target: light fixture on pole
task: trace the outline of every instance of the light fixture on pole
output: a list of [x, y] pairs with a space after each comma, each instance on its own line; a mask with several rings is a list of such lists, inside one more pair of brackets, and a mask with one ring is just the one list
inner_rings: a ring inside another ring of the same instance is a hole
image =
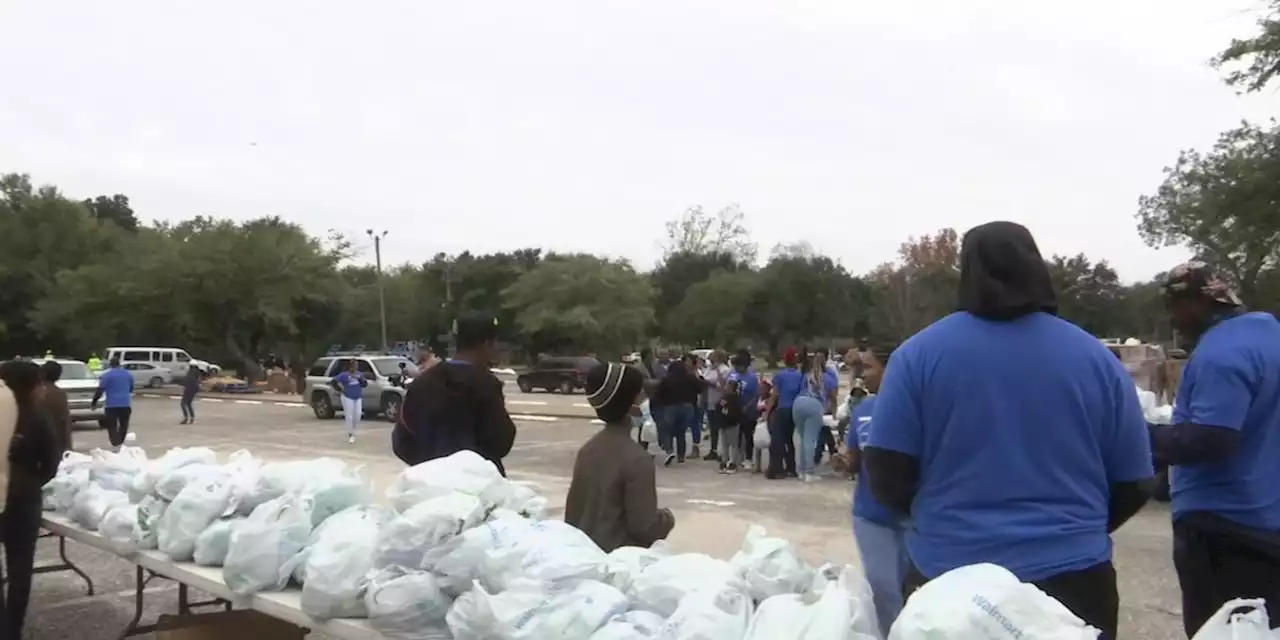
[[384, 285], [381, 265], [381, 259], [380, 242], [388, 233], [384, 230], [377, 234], [373, 229], [367, 229], [366, 233], [374, 241], [377, 283], [379, 296], [381, 338], [382, 350], [386, 351], [389, 347]]

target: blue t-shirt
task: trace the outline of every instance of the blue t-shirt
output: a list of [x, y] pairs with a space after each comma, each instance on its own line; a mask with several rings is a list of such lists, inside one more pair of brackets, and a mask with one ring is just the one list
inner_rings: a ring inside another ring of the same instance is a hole
[[1280, 434], [1280, 324], [1271, 314], [1251, 312], [1219, 322], [1202, 336], [1185, 367], [1177, 394], [1172, 423], [1187, 423], [1236, 429], [1242, 433], [1237, 452], [1221, 462], [1177, 466], [1170, 469], [1173, 516], [1175, 520], [1188, 512], [1207, 511], [1249, 527], [1272, 531], [1280, 530]]
[[363, 388], [362, 384], [364, 377], [360, 372], [353, 374], [348, 371], [343, 371], [334, 377], [334, 381], [341, 387], [343, 396], [349, 399], [361, 399], [363, 396]]
[[757, 410], [757, 405], [759, 398], [759, 381], [758, 377], [752, 369], [748, 368], [745, 373], [740, 373], [735, 370], [730, 372], [728, 381], [739, 383], [739, 394], [742, 408], [750, 415], [754, 415]]
[[1002, 565], [1026, 582], [1095, 566], [1111, 559], [1111, 539], [1107, 532], [1110, 483], [1142, 481], [1154, 475], [1147, 428], [1131, 376], [1097, 338], [1050, 314], [1035, 313], [1007, 322], [990, 321], [959, 311], [932, 324], [898, 348], [889, 363], [874, 406], [869, 446], [901, 452], [919, 459], [920, 484], [911, 509], [907, 545], [912, 561], [928, 579], [957, 567], [984, 562]]
[[[861, 468], [854, 492], [853, 515], [883, 526], [898, 526], [901, 519], [881, 503], [876, 500], [870, 490], [865, 462]], [[873, 409], [875, 397], [871, 395], [856, 406], [851, 414], [849, 427], [846, 437], [846, 448], [851, 451], [860, 450], [866, 445], [870, 436]]]
[[785, 368], [774, 375], [772, 381], [774, 393], [778, 395], [777, 408], [782, 409], [788, 409], [792, 407], [796, 398], [802, 391], [805, 385], [804, 376], [796, 368]]
[[99, 378], [99, 387], [102, 391], [105, 398], [103, 407], [110, 408], [127, 408], [131, 406], [131, 395], [134, 389], [134, 382], [131, 374], [120, 367], [113, 367], [104, 372]]

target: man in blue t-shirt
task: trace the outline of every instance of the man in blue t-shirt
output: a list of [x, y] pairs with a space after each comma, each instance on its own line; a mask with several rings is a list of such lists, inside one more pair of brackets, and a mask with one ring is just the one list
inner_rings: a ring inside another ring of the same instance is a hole
[[766, 478], [772, 480], [798, 476], [796, 465], [796, 453], [794, 444], [795, 426], [792, 408], [804, 385], [804, 376], [798, 369], [798, 353], [794, 347], [789, 347], [784, 353], [783, 360], [784, 368], [772, 377], [772, 390], [767, 407], [769, 435], [770, 439], [768, 468]]
[[134, 382], [131, 374], [122, 368], [118, 357], [113, 357], [109, 362], [109, 369], [99, 377], [99, 384], [91, 401], [91, 410], [96, 410], [98, 401], [105, 395], [103, 425], [107, 430], [110, 443], [117, 450], [123, 445], [129, 431], [131, 415], [131, 401], [134, 388]]
[[[892, 625], [903, 607], [903, 586], [910, 563], [905, 542], [906, 529], [903, 518], [876, 500], [870, 490], [865, 471], [865, 465], [859, 463], [853, 469], [861, 476], [856, 485], [853, 502], [853, 531], [866, 578], [871, 587], [878, 620], [883, 636], [887, 636]], [[875, 397], [871, 394], [855, 406], [851, 413], [845, 448], [850, 458], [857, 463], [861, 451], [870, 437]], [[894, 347], [869, 350], [862, 358], [865, 389], [872, 394], [879, 391], [885, 365], [889, 363]]]
[[1058, 317], [1048, 270], [1028, 230], [1014, 223], [998, 222], [977, 227], [966, 234], [962, 244], [958, 311], [932, 324], [905, 342], [894, 354], [874, 406], [871, 433], [863, 454], [872, 493], [888, 508], [912, 521], [906, 539], [912, 564], [906, 591], [953, 569], [975, 563], [993, 563], [1038, 586], [1108, 638], [1114, 638], [1118, 622], [1118, 597], [1110, 534], [1136, 513], [1148, 498], [1154, 474], [1148, 433], [1131, 376], [1097, 338]]
[[1233, 598], [1265, 598], [1271, 616], [1280, 616], [1280, 474], [1280, 323], [1270, 313], [1248, 312], [1223, 278], [1203, 262], [1192, 262], [1174, 268], [1167, 277], [1164, 293], [1172, 325], [1183, 338], [1195, 343], [1178, 388], [1172, 425], [1150, 427], [1153, 446], [1158, 461], [1170, 464], [1175, 564], [1182, 592], [1184, 629], [1190, 638], [1224, 603]]

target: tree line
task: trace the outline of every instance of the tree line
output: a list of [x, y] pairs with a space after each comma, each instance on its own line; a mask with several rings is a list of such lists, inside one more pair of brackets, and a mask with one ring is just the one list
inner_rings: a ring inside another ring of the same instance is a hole
[[[622, 260], [585, 254], [550, 253], [534, 247], [489, 254], [438, 255], [425, 262], [392, 267], [383, 274], [389, 339], [440, 342], [459, 313], [480, 309], [498, 314], [501, 340], [520, 358], [542, 353], [594, 353], [610, 357], [651, 344], [753, 348], [774, 355], [782, 344], [840, 344], [851, 339], [902, 340], [954, 308], [960, 239], [956, 229], [943, 229], [905, 240], [895, 260], [858, 275], [803, 243], [777, 245], [761, 261], [737, 207], [712, 212], [694, 206], [668, 224], [663, 258], [647, 273]], [[277, 216], [239, 222], [202, 216], [175, 223], [141, 224], [124, 194], [77, 200], [50, 186], [35, 187], [27, 174], [8, 174], [0, 179], [0, 348], [11, 354], [58, 352], [83, 356], [111, 344], [174, 344], [249, 372], [267, 352], [303, 363], [333, 346], [380, 343], [379, 278], [373, 267], [352, 263], [351, 241], [336, 234], [318, 237]], [[1184, 151], [1165, 171], [1163, 182], [1137, 203], [1137, 230], [1150, 246], [1183, 245], [1232, 276], [1251, 308], [1280, 311], [1280, 124], [1245, 123], [1226, 133], [1209, 149]], [[1098, 336], [1169, 342], [1157, 281], [1123, 284], [1106, 260], [1081, 254], [1046, 258], [1058, 294], [1061, 315]], [[1228, 84], [1252, 93], [1270, 85], [1280, 69], [1280, 0], [1273, 0], [1254, 38], [1234, 41], [1212, 64], [1223, 67]]]

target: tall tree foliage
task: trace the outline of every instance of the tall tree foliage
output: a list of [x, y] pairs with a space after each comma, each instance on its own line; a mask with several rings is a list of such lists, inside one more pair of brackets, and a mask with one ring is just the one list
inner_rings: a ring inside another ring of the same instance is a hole
[[1258, 31], [1250, 38], [1234, 39], [1225, 50], [1213, 58], [1210, 64], [1219, 69], [1227, 69], [1224, 79], [1227, 84], [1246, 93], [1261, 91], [1280, 74], [1280, 0], [1270, 0], [1267, 8], [1257, 21]]

